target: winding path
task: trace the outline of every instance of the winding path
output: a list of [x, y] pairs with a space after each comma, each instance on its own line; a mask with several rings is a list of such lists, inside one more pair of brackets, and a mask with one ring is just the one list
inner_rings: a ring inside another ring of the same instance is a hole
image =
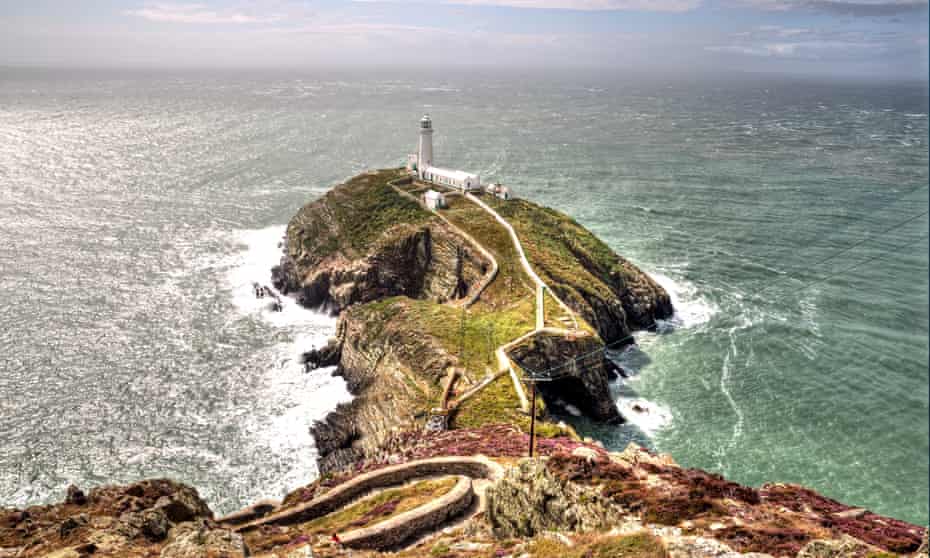
[[[313, 500], [282, 509], [277, 502], [264, 501], [217, 520], [235, 531], [246, 532], [272, 525], [280, 526], [306, 523], [339, 510], [381, 490], [415, 480], [439, 476], [457, 476], [457, 483], [449, 492], [423, 505], [370, 526], [339, 533], [338, 537], [344, 546], [351, 548], [378, 549], [397, 548], [419, 537], [428, 536], [453, 518], [466, 519], [484, 510], [484, 488], [503, 477], [505, 471], [501, 465], [483, 456], [465, 457], [454, 456], [425, 459], [386, 467], [365, 473], [336, 486]], [[512, 347], [535, 335], [546, 333], [568, 336], [589, 335], [588, 331], [580, 329], [577, 314], [551, 290], [533, 269], [513, 226], [491, 207], [470, 193], [464, 193], [464, 197], [492, 216], [507, 231], [519, 257], [522, 268], [535, 285], [537, 320], [534, 328], [497, 348], [498, 372], [490, 375], [457, 398], [449, 405], [453, 409], [503, 375], [509, 373], [522, 408], [529, 413], [530, 405], [514, 365], [507, 353]], [[467, 241], [491, 263], [491, 267], [469, 298], [451, 303], [470, 307], [497, 277], [500, 267], [493, 253], [438, 211], [426, 208]], [[547, 291], [571, 319], [573, 329], [546, 327], [544, 321], [544, 297]], [[387, 182], [397, 193], [424, 206], [419, 198], [398, 185], [401, 180]], [[450, 376], [447, 393], [455, 376]]]
[[[400, 485], [409, 481], [440, 476], [459, 476], [454, 488], [442, 496], [424, 505], [368, 527], [344, 532], [338, 535], [343, 545], [352, 548], [370, 548], [377, 549], [394, 548], [415, 537], [435, 531], [440, 525], [472, 508], [470, 514], [479, 513], [483, 500], [483, 490], [489, 481], [496, 481], [503, 477], [504, 470], [501, 465], [483, 456], [457, 456], [424, 459], [386, 467], [365, 473], [336, 486], [317, 498], [238, 525], [228, 517], [219, 519], [240, 533], [271, 525], [290, 525], [304, 523], [334, 512], [380, 489]], [[476, 497], [479, 502], [479, 506], [471, 506]], [[480, 493], [474, 492], [477, 484]]]
[[[533, 330], [499, 346], [495, 351], [498, 364], [498, 374], [509, 373], [522, 410], [530, 413], [530, 403], [513, 363], [507, 355], [507, 351], [517, 344], [543, 331], [564, 336], [575, 335], [587, 335], [586, 331], [580, 328], [577, 315], [556, 293], [551, 290], [531, 266], [521, 242], [513, 226], [495, 210], [476, 196], [465, 191], [462, 196], [489, 214], [507, 231], [520, 260], [521, 267], [535, 285], [537, 313], [536, 323]], [[491, 284], [498, 274], [499, 266], [494, 255], [472, 236], [453, 223], [438, 211], [427, 207], [429, 211], [440, 218], [456, 232], [465, 238], [492, 262], [492, 269], [472, 295], [465, 301], [464, 306], [468, 307], [477, 301], [483, 291]], [[544, 306], [544, 299], [546, 292], [552, 297], [572, 322], [572, 329], [545, 327]], [[389, 185], [398, 193], [415, 201], [425, 207], [417, 196], [399, 187], [396, 180]], [[491, 382], [485, 381], [467, 395], [472, 396]], [[452, 191], [453, 194], [460, 194], [460, 191]], [[456, 404], [460, 403], [465, 399], [460, 399]]]
[[536, 273], [532, 268], [526, 256], [521, 243], [514, 229], [511, 224], [492, 208], [471, 193], [465, 193], [464, 197], [477, 205], [493, 216], [508, 232], [519, 255], [521, 264], [524, 270], [534, 283], [538, 289], [542, 289], [550, 294], [563, 310], [567, 314], [571, 317], [575, 331], [579, 329], [576, 313], [555, 294]]

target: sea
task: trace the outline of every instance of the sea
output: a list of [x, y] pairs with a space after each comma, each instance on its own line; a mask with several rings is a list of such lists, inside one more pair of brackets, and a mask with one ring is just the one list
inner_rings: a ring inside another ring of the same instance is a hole
[[70, 483], [86, 487], [166, 476], [194, 485], [217, 513], [229, 512], [261, 498], [276, 498], [318, 476], [309, 425], [352, 396], [328, 368], [305, 374], [298, 356], [334, 334], [334, 319], [285, 300], [282, 313], [252, 295], [252, 282], [268, 283], [288, 218], [334, 185], [366, 169], [400, 165], [416, 144], [418, 119], [426, 112], [433, 118], [436, 162], [509, 185], [516, 195], [564, 211], [655, 278], [672, 296], [677, 312], [654, 332], [638, 332], [636, 346], [612, 354], [630, 375], [612, 385], [626, 425], [606, 426], [567, 416], [581, 431], [617, 451], [634, 442], [742, 483], [795, 482], [842, 501], [923, 525], [928, 523], [928, 83], [743, 74], [657, 76], [616, 72], [444, 71], [151, 71], [0, 68], [0, 507], [60, 501]]

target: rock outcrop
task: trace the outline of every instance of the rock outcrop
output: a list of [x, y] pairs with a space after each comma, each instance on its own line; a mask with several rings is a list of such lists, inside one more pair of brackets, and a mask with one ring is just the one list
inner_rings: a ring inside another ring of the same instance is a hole
[[621, 521], [620, 510], [597, 490], [556, 478], [541, 460], [524, 459], [508, 471], [503, 479], [487, 490], [487, 517], [497, 535], [503, 537], [531, 537], [546, 531], [590, 531], [610, 528]]
[[[446, 313], [438, 320], [430, 309], [419, 308], [401, 324], [389, 310], [398, 308], [397, 296], [441, 305], [465, 300], [481, 286], [495, 263], [460, 231], [466, 230], [481, 243], [488, 243], [506, 272], [481, 296], [484, 312], [505, 312], [524, 298], [532, 299], [532, 288], [515, 259], [510, 239], [482, 209], [453, 226], [390, 185], [405, 178], [402, 172], [386, 170], [356, 176], [300, 210], [288, 225], [282, 262], [272, 273], [276, 288], [297, 297], [302, 304], [340, 314], [337, 342], [304, 354], [308, 370], [335, 363], [355, 398], [312, 427], [323, 471], [336, 470], [369, 455], [394, 432], [416, 428], [434, 403], [434, 392], [450, 366], [461, 366], [449, 338], [440, 339], [442, 331], [457, 327], [458, 316]], [[532, 265], [604, 339], [610, 341], [672, 313], [667, 294], [646, 275], [618, 256], [569, 217], [521, 200], [510, 206], [522, 208], [514, 222]], [[622, 421], [608, 389], [608, 368], [602, 359], [586, 359], [566, 367], [562, 379], [542, 389], [549, 403], [569, 403], [597, 421]], [[514, 359], [539, 370], [604, 347], [597, 335], [587, 337], [543, 336], [511, 351]], [[524, 332], [532, 323], [532, 306], [518, 316], [504, 319], [511, 332]], [[520, 228], [526, 222], [544, 223], [544, 228]], [[486, 372], [481, 368], [473, 373], [479, 378]], [[513, 325], [524, 317], [526, 325]], [[556, 243], [546, 241], [552, 234]]]
[[[509, 356], [529, 373], [537, 372], [554, 380], [539, 383], [539, 388], [548, 405], [557, 405], [557, 400], [573, 405], [590, 417], [607, 422], [623, 422], [610, 393], [607, 358], [603, 356], [603, 343], [593, 336], [579, 336], [571, 339], [562, 334], [547, 333], [543, 331], [510, 349]], [[579, 355], [590, 355], [586, 358], [575, 359]]]
[[250, 555], [241, 535], [226, 529], [212, 527], [207, 524], [190, 522], [181, 524], [171, 529], [167, 542], [160, 554], [160, 558], [243, 558]]
[[356, 397], [348, 403], [339, 406], [322, 421], [315, 423], [311, 429], [320, 455], [319, 466], [322, 472], [339, 470], [371, 454], [395, 432], [416, 429], [423, 417], [416, 415], [429, 404], [430, 395], [448, 368], [458, 362], [435, 339], [421, 332], [408, 329], [390, 319], [378, 305], [361, 305], [352, 307], [341, 315], [337, 331], [342, 353], [337, 373], [345, 378], [348, 388]]
[[[170, 480], [154, 479], [123, 486], [105, 486], [92, 489], [86, 496], [78, 487], [70, 486], [65, 501], [59, 504], [29, 507], [23, 510], [0, 510], [0, 550], [14, 548], [16, 558], [28, 558], [44, 556], [95, 556], [128, 558], [159, 555], [159, 549], [164, 546], [161, 555], [166, 558], [201, 557], [209, 556], [234, 558], [248, 554], [239, 536], [226, 532], [212, 522], [213, 513], [193, 488]], [[219, 543], [237, 539], [239, 545]], [[180, 535], [195, 531], [197, 535]]]

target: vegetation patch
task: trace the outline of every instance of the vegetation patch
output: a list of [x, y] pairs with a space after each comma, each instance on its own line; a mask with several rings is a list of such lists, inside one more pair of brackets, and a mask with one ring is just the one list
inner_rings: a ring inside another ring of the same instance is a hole
[[[658, 308], [624, 304], [628, 328], [653, 326], [653, 312], [661, 318], [672, 313], [670, 301], [657, 285], [630, 262], [615, 253], [602, 241], [570, 217], [561, 212], [520, 199], [504, 201], [485, 195], [483, 199], [513, 226], [535, 270], [556, 294], [593, 324], [595, 313], [589, 301], [594, 299], [615, 300], [622, 295], [629, 295], [638, 300], [646, 301], [654, 298], [660, 303]], [[610, 343], [615, 339], [604, 339]]]
[[354, 258], [364, 254], [384, 233], [393, 227], [418, 225], [435, 219], [435, 215], [424, 209], [416, 202], [400, 194], [391, 187], [389, 182], [404, 176], [404, 171], [397, 169], [388, 169], [358, 175], [339, 187], [331, 189], [324, 197], [303, 207], [288, 225], [288, 242], [298, 244], [316, 261], [320, 261], [337, 252], [344, 251], [346, 255]]
[[[646, 522], [674, 526], [684, 521], [698, 518], [723, 516], [727, 514], [727, 509], [720, 499], [738, 494], [735, 488], [719, 483], [726, 482], [702, 471], [684, 470], [680, 473], [674, 473], [675, 467], [659, 468], [666, 482], [660, 484], [650, 483], [631, 467], [614, 462], [604, 457], [594, 460], [572, 455], [555, 455], [548, 460], [547, 467], [552, 474], [563, 481], [575, 482], [602, 487], [602, 494], [629, 511], [640, 512]], [[650, 464], [643, 464], [643, 469], [656, 468]], [[693, 482], [683, 482], [682, 479], [694, 479]]]
[[[529, 433], [531, 417], [523, 413], [509, 374], [505, 374], [492, 382], [464, 403], [453, 416], [451, 426], [455, 428], [475, 429], [488, 425], [498, 424], [503, 421], [514, 425], [522, 432]], [[541, 399], [537, 403], [536, 435], [542, 438], [564, 435], [564, 430], [557, 425], [543, 420], [546, 412]]]
[[645, 462], [642, 467], [649, 472], [658, 475], [664, 480], [689, 490], [698, 492], [710, 498], [720, 499], [727, 498], [737, 500], [753, 505], [761, 503], [760, 496], [757, 490], [725, 479], [720, 475], [697, 469], [684, 468], [675, 466], [663, 466]]
[[919, 548], [924, 534], [924, 529], [896, 519], [879, 516], [870, 512], [854, 517], [837, 517], [836, 514], [849, 511], [854, 508], [800, 486], [788, 484], [765, 485], [760, 492], [765, 502], [786, 508], [792, 511], [806, 513], [812, 512], [818, 515], [822, 526], [838, 532], [847, 534], [863, 541], [892, 552], [903, 554], [914, 552]]
[[[407, 461], [442, 456], [459, 456], [484, 455], [491, 457], [518, 458], [527, 456], [529, 440], [529, 436], [512, 424], [495, 424], [472, 429], [459, 429], [436, 433], [427, 433], [420, 431], [411, 431], [395, 435], [383, 448], [383, 453], [390, 455], [392, 461]], [[539, 455], [547, 456], [569, 452], [579, 447], [594, 447], [564, 435], [555, 437], [538, 439], [536, 449]]]
[[367, 527], [418, 507], [443, 495], [450, 491], [456, 483], [456, 477], [422, 481], [407, 486], [385, 490], [348, 507], [306, 523], [299, 529], [306, 534], [316, 535], [321, 534], [328, 535], [344, 531]]
[[613, 538], [607, 538], [594, 543], [588, 548], [577, 554], [578, 558], [666, 558], [668, 554], [661, 541], [656, 537], [648, 533], [641, 533]]
[[727, 543], [740, 552], [757, 552], [770, 554], [774, 556], [795, 556], [803, 546], [815, 538], [813, 534], [805, 530], [796, 528], [771, 525], [754, 525], [750, 526], [730, 526], [716, 532], [715, 537]]
[[591, 540], [579, 540], [575, 546], [570, 546], [559, 540], [549, 537], [538, 537], [528, 544], [526, 550], [529, 555], [535, 558], [666, 558], [668, 554], [660, 539], [647, 532], [643, 532], [630, 535], [622, 536], [595, 537]]

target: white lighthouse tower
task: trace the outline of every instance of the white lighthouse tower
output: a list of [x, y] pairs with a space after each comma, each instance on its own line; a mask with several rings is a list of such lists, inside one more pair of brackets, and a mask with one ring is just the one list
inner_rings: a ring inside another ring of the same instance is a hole
[[432, 140], [433, 130], [431, 120], [428, 115], [424, 115], [420, 121], [419, 140], [417, 156], [417, 169], [418, 175], [421, 179], [425, 170], [433, 165], [433, 145]]
[[480, 175], [458, 170], [445, 169], [433, 166], [433, 145], [432, 141], [433, 129], [431, 120], [428, 115], [424, 115], [419, 121], [419, 140], [417, 152], [408, 154], [406, 167], [409, 173], [416, 175], [417, 179], [443, 187], [457, 189], [467, 192], [481, 187]]

